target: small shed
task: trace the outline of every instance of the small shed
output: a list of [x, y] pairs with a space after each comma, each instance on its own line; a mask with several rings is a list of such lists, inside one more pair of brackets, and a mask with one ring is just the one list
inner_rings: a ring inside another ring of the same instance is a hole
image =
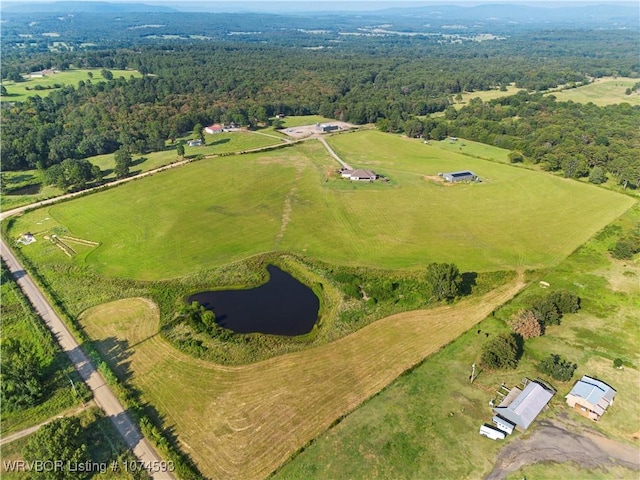
[[478, 176], [474, 173], [470, 171], [458, 171], [456, 172], [443, 173], [442, 176], [445, 181], [455, 183], [453, 182], [470, 181], [478, 181]]
[[193, 140], [189, 140], [187, 143], [187, 145], [191, 147], [198, 146], [202, 146], [203, 144], [202, 140], [200, 139], [197, 139]]
[[595, 421], [598, 421], [608, 407], [614, 403], [614, 398], [617, 392], [611, 387], [605, 383], [585, 375], [574, 386], [566, 397], [567, 404], [582, 415]]

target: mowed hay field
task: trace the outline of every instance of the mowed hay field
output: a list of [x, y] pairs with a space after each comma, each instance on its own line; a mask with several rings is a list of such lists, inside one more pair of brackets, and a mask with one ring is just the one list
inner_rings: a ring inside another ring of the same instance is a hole
[[[17, 219], [10, 232], [16, 237], [27, 231], [46, 233], [38, 223], [45, 217], [70, 235], [101, 243], [88, 254], [75, 257], [73, 261], [85, 262], [103, 274], [149, 280], [171, 278], [235, 261], [265, 251], [288, 250], [338, 264], [374, 266], [380, 268], [417, 268], [433, 261], [454, 262], [464, 271], [546, 267], [558, 263], [603, 226], [619, 216], [635, 202], [631, 198], [590, 185], [480, 159], [426, 145], [421, 142], [372, 131], [336, 135], [328, 140], [352, 166], [370, 168], [391, 178], [390, 183], [355, 184], [339, 178], [335, 172], [339, 166], [316, 140], [274, 151], [209, 159], [128, 183], [116, 188], [32, 212]], [[430, 177], [438, 172], [471, 169], [482, 178], [483, 183], [446, 186]]]
[[484, 318], [493, 310], [514, 296], [524, 285], [521, 275], [517, 280], [481, 297], [462, 301], [456, 305], [403, 313], [380, 320], [345, 338], [324, 346], [240, 367], [224, 367], [191, 358], [174, 349], [158, 335], [158, 312], [153, 304], [141, 298], [125, 299], [91, 308], [80, 317], [80, 321], [105, 358], [110, 360], [117, 373], [142, 392], [142, 397], [157, 409], [167, 427], [175, 433], [181, 446], [193, 459], [205, 477], [219, 479], [263, 479], [308, 442], [331, 426], [334, 421], [349, 412], [387, 385], [401, 373], [450, 342]]
[[572, 101], [578, 103], [593, 103], [599, 106], [603, 106], [622, 103], [628, 103], [631, 105], [640, 105], [640, 96], [637, 92], [630, 95], [625, 94], [626, 88], [632, 88], [634, 84], [638, 82], [638, 79], [620, 77], [616, 78], [612, 77], [604, 77], [595, 80], [592, 84], [570, 89], [550, 93], [556, 97], [558, 101]]

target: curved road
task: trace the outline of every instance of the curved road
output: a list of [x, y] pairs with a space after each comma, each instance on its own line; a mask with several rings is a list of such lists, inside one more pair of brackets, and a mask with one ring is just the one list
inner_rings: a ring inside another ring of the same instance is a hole
[[18, 284], [61, 346], [62, 350], [66, 353], [84, 381], [92, 392], [96, 403], [111, 420], [129, 448], [133, 451], [139, 461], [147, 470], [152, 478], [160, 480], [172, 480], [176, 478], [169, 472], [154, 472], [165, 464], [153, 447], [142, 435], [128, 414], [103, 378], [80, 348], [76, 340], [19, 262], [4, 240], [0, 238], [0, 253]]

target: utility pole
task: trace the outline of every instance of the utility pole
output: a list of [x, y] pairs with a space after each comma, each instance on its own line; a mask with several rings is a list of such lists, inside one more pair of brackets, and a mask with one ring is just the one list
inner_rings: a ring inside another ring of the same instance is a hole
[[475, 363], [473, 363], [472, 366], [472, 372], [470, 378], [470, 383], [473, 383], [475, 376]]

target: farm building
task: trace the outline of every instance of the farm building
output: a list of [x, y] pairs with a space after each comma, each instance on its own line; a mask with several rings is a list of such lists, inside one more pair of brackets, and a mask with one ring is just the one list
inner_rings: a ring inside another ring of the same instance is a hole
[[200, 139], [197, 139], [193, 140], [189, 140], [187, 143], [187, 145], [191, 147], [198, 146], [202, 146], [203, 144], [202, 140]]
[[478, 176], [473, 173], [474, 172], [468, 171], [459, 171], [457, 172], [453, 172], [445, 173], [441, 174], [441, 175], [445, 181], [449, 182], [474, 181], [478, 181]]
[[332, 131], [338, 130], [341, 128], [337, 125], [333, 124], [316, 124], [316, 129], [323, 133], [333, 132]]
[[617, 392], [605, 383], [584, 375], [574, 386], [566, 397], [567, 404], [582, 415], [595, 421], [598, 421], [608, 407], [614, 403], [614, 398]]
[[211, 134], [221, 133], [225, 130], [224, 129], [223, 125], [219, 124], [213, 124], [213, 125], [206, 127], [205, 130], [206, 133]]
[[537, 381], [530, 381], [522, 391], [517, 388], [513, 388], [508, 396], [503, 400], [501, 404], [493, 409], [494, 413], [505, 419], [515, 425], [517, 430], [525, 431], [549, 402], [555, 392], [541, 382]]
[[345, 168], [340, 171], [341, 176], [350, 180], [351, 181], [367, 181], [372, 182], [378, 178], [378, 175], [374, 172], [370, 170], [360, 169], [353, 170]]

